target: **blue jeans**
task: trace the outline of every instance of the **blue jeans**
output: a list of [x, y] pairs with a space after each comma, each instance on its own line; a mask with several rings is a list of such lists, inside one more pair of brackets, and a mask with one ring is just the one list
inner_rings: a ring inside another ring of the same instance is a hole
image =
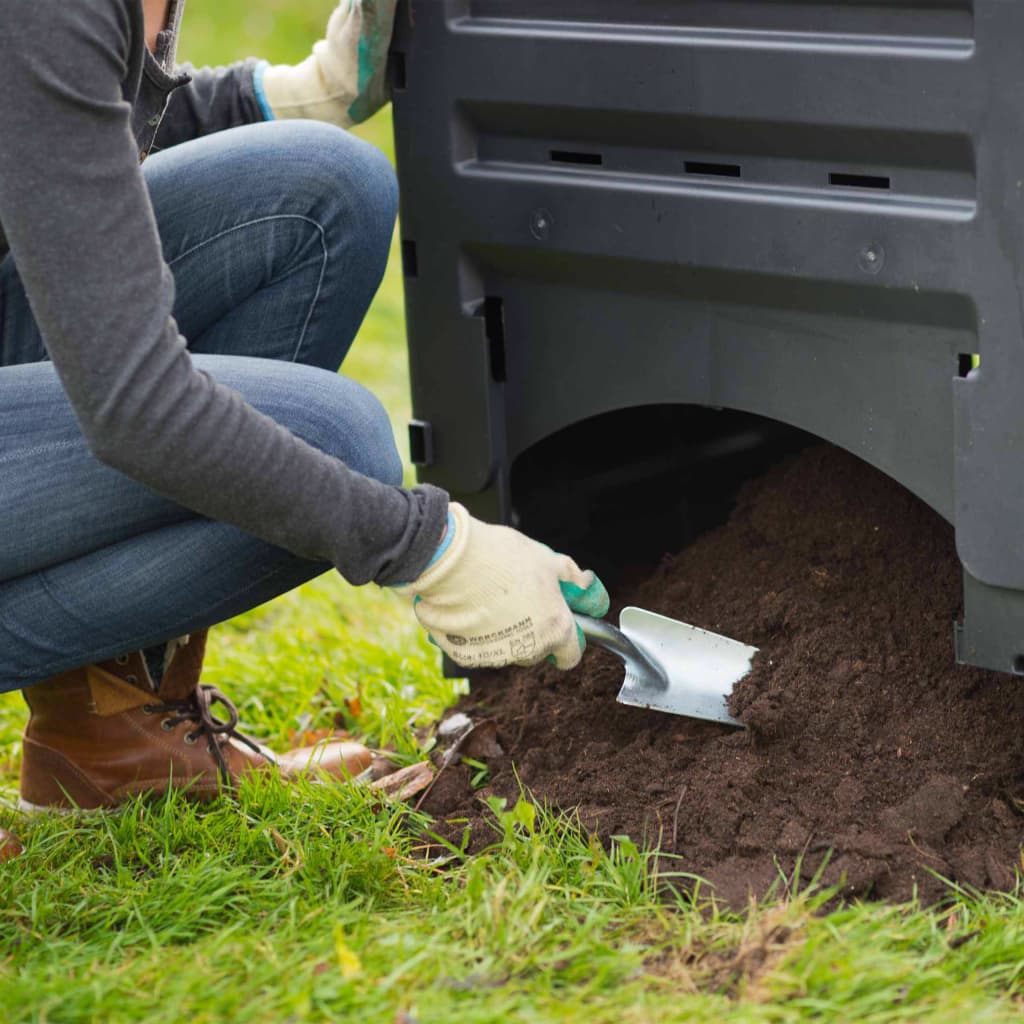
[[[175, 315], [198, 369], [241, 392], [252, 405], [354, 469], [392, 484], [401, 483], [402, 470], [387, 416], [375, 396], [337, 373], [383, 274], [396, 212], [396, 183], [388, 161], [375, 148], [331, 126], [299, 121], [244, 126], [157, 153], [143, 165], [165, 254], [176, 281]], [[332, 568], [329, 564], [302, 559], [225, 523], [199, 517], [91, 457], [36, 327], [11, 256], [0, 265], [0, 692], [25, 687], [62, 671], [141, 648], [157, 652], [168, 639], [206, 627], [250, 609]]]

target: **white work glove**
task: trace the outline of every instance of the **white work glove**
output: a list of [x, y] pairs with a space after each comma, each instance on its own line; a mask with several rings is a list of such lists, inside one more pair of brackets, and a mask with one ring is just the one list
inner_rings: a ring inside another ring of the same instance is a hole
[[394, 588], [414, 600], [415, 615], [451, 660], [466, 668], [499, 667], [512, 664], [531, 665], [547, 658], [563, 670], [579, 664], [586, 640], [573, 619], [573, 610], [599, 618], [607, 613], [610, 599], [602, 583], [592, 571], [583, 571], [570, 559], [510, 528], [492, 525], [473, 518], [462, 505], [450, 503], [448, 532], [432, 564], [414, 582]]
[[387, 55], [393, 28], [396, 0], [342, 0], [329, 18], [325, 39], [315, 44], [311, 55], [298, 65], [263, 66], [257, 73], [257, 89], [276, 118], [304, 118], [324, 121], [345, 128], [364, 121], [384, 105], [390, 97], [386, 74]]

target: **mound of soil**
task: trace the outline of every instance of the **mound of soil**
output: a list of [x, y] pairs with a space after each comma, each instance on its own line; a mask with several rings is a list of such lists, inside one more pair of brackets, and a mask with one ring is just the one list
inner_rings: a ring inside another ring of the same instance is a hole
[[[495, 719], [505, 756], [494, 758], [487, 788], [471, 794], [467, 768], [446, 770], [424, 804], [455, 837], [464, 829], [451, 818], [482, 821], [482, 795], [518, 796], [516, 773], [536, 799], [562, 809], [579, 808], [583, 823], [604, 838], [624, 833], [680, 856], [665, 868], [693, 872], [713, 883], [717, 896], [736, 907], [767, 890], [780, 876], [809, 878], [824, 865], [823, 882], [843, 886], [844, 895], [903, 900], [917, 892], [928, 903], [948, 893], [938, 876], [979, 888], [1010, 888], [1024, 838], [1024, 690], [1020, 680], [954, 664], [951, 625], [960, 608], [960, 573], [951, 526], [899, 485], [838, 448], [823, 446], [807, 450], [744, 487], [730, 521], [674, 557], [620, 599], [754, 644], [761, 649], [752, 671], [733, 694], [732, 709], [749, 727], [742, 731], [617, 704], [622, 665], [602, 651], [588, 651], [581, 668], [564, 675], [549, 667], [490, 673], [475, 680], [459, 711]], [[474, 843], [492, 841], [492, 831], [477, 826]]]

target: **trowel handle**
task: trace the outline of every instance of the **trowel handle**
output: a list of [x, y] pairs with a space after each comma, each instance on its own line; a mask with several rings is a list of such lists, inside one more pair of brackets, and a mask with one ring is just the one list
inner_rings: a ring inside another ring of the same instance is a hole
[[573, 614], [577, 624], [588, 640], [622, 658], [638, 656], [639, 652], [635, 645], [617, 628], [606, 620], [575, 613]]
[[575, 621], [587, 639], [614, 654], [622, 660], [628, 671], [640, 669], [651, 687], [665, 689], [668, 685], [664, 670], [658, 665], [620, 630], [606, 620], [574, 613]]

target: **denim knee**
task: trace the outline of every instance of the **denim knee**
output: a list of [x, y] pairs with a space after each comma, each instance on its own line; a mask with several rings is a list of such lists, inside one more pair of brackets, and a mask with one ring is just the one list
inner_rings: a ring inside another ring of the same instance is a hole
[[[352, 469], [393, 486], [401, 486], [403, 479], [403, 465], [397, 449], [391, 423], [384, 406], [374, 394], [360, 385], [336, 374], [333, 378], [335, 386], [329, 389], [337, 394], [326, 408], [327, 430], [321, 435], [324, 440], [324, 449], [343, 461]], [[344, 418], [337, 416], [338, 408], [344, 408]]]
[[193, 364], [219, 382], [239, 392], [252, 406], [315, 447], [336, 457], [357, 471], [391, 485], [401, 485], [403, 469], [388, 415], [378, 398], [364, 386], [334, 372], [303, 364], [243, 356], [227, 356], [209, 353], [193, 355]]
[[339, 229], [329, 233], [338, 249], [348, 250], [346, 258], [333, 260], [334, 270], [365, 291], [367, 306], [378, 288], [387, 264], [398, 209], [398, 186], [394, 170], [385, 155], [371, 145], [337, 130], [335, 134], [343, 136], [343, 142], [335, 138], [332, 143], [345, 151], [330, 162], [330, 172], [333, 179], [338, 213]]
[[344, 177], [344, 193], [350, 197], [350, 209], [359, 208], [362, 212], [368, 238], [380, 246], [382, 257], [386, 260], [397, 216], [399, 195], [397, 178], [394, 169], [385, 154], [371, 144], [346, 133], [340, 133], [346, 138], [342, 148], [348, 157], [336, 163]]
[[359, 384], [337, 374], [317, 372], [315, 381], [303, 389], [301, 406], [289, 406], [290, 416], [282, 414], [280, 421], [313, 446], [334, 456], [356, 471], [396, 487], [402, 483], [403, 467], [396, 446], [390, 420], [382, 404], [374, 394]]
[[383, 276], [387, 264], [398, 208], [398, 186], [394, 171], [387, 157], [372, 145], [336, 127], [317, 122], [301, 121], [269, 123], [279, 127], [274, 151], [299, 155], [296, 160], [286, 160], [279, 172], [288, 179], [287, 192], [299, 202], [322, 229], [327, 258], [320, 283], [318, 313], [309, 330], [317, 342], [305, 344], [301, 360], [336, 370], [342, 363]]
[[329, 232], [333, 246], [353, 244], [375, 263], [386, 261], [398, 209], [398, 187], [395, 173], [387, 157], [377, 148], [352, 134], [334, 126], [314, 121], [297, 120], [275, 123], [285, 145], [284, 152], [303, 154], [304, 158], [295, 165], [295, 174], [302, 179], [300, 187], [308, 191], [311, 205], [325, 208], [325, 213], [332, 213], [340, 231]]

